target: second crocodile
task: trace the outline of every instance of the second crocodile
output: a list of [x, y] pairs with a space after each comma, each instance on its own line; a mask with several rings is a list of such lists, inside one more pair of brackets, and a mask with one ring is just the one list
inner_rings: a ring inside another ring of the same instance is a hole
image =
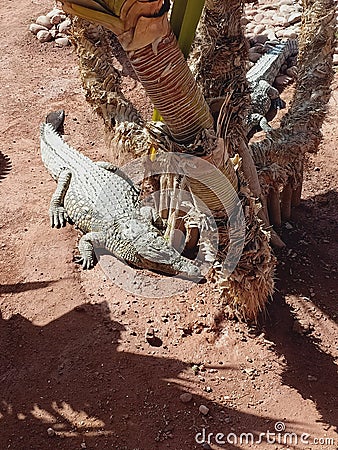
[[270, 46], [265, 54], [263, 54], [257, 62], [247, 73], [247, 80], [250, 86], [251, 92], [251, 104], [247, 120], [248, 134], [250, 139], [255, 129], [259, 128], [265, 131], [271, 130], [271, 126], [268, 123], [267, 115], [270, 109], [276, 111], [285, 107], [285, 104], [280, 97], [279, 92], [273, 85], [275, 79], [283, 65], [290, 56], [296, 55], [298, 50], [297, 41], [293, 39], [292, 39]]

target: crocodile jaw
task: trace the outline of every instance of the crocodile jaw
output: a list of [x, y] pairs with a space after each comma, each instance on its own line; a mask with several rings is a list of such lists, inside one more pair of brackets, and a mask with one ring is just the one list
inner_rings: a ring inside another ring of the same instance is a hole
[[192, 279], [196, 279], [202, 277], [199, 268], [188, 259], [180, 255], [178, 251], [173, 248], [155, 227], [150, 224], [147, 220], [138, 217], [127, 221], [120, 222], [120, 235], [122, 239], [131, 242], [138, 261], [137, 266], [171, 275], [180, 275]]

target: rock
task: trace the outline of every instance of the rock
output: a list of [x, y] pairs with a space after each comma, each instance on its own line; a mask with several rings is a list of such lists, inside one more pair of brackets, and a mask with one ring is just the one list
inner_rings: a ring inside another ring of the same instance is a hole
[[54, 25], [60, 24], [63, 20], [65, 16], [60, 14], [57, 14], [53, 15], [50, 19], [50, 23]]
[[35, 22], [37, 23], [35, 24], [41, 25], [47, 28], [48, 29], [52, 28], [52, 25], [50, 21], [50, 18], [46, 16], [42, 15], [38, 17]]
[[55, 28], [53, 28], [49, 31], [52, 36], [53, 40], [54, 39], [56, 38], [58, 34], [58, 30]]
[[279, 7], [279, 10], [281, 14], [281, 15], [285, 15], [289, 14], [289, 15], [294, 11], [292, 6], [291, 5], [283, 4]]
[[209, 408], [204, 405], [200, 405], [199, 410], [200, 413], [204, 415], [207, 415], [209, 412]]
[[180, 399], [182, 403], [189, 403], [192, 399], [192, 394], [188, 393], [184, 393], [180, 395]]
[[68, 35], [66, 33], [62, 33], [58, 32], [58, 35], [57, 33], [56, 38], [68, 38]]
[[292, 28], [288, 28], [290, 29], [284, 30], [283, 35], [284, 38], [289, 39], [296, 39], [298, 35], [298, 33], [294, 30]]
[[277, 41], [277, 38], [274, 30], [272, 29], [267, 29], [266, 32], [268, 39], [268, 40], [274, 42], [272, 41]]
[[37, 33], [37, 39], [41, 42], [48, 42], [52, 40], [52, 36], [50, 32], [47, 30], [42, 30]]
[[264, 18], [264, 15], [260, 13], [259, 13], [255, 15], [254, 16], [253, 18], [255, 22], [260, 23], [261, 23]]
[[334, 65], [338, 65], [338, 54], [334, 54], [333, 57], [333, 63]]
[[65, 31], [69, 30], [69, 29], [71, 25], [71, 20], [68, 18], [67, 17], [64, 21], [59, 24], [58, 29], [60, 33], [64, 33]]
[[288, 23], [291, 25], [295, 24], [301, 21], [302, 14], [299, 12], [293, 12], [288, 18]]
[[51, 437], [56, 435], [54, 434], [56, 434], [54, 429], [52, 428], [48, 428], [47, 431], [48, 436], [49, 436]]
[[272, 19], [268, 18], [264, 18], [261, 23], [265, 25], [265, 26], [269, 26], [270, 27], [274, 25], [272, 24], [274, 24]]
[[250, 51], [248, 55], [249, 61], [250, 61], [254, 63], [255, 63], [260, 59], [261, 55], [260, 53], [251, 52]]
[[255, 35], [256, 33], [256, 35], [260, 34], [264, 32], [266, 28], [265, 25], [261, 24], [256, 26], [255, 27], [253, 31]]
[[292, 28], [288, 28], [290, 29], [283, 30], [279, 30], [276, 32], [276, 36], [279, 38], [290, 39], [296, 39], [298, 35]]
[[293, 229], [293, 226], [288, 222], [285, 223], [285, 228], [289, 230]]
[[59, 37], [55, 38], [55, 44], [60, 47], [64, 47], [69, 45], [70, 43], [69, 39], [67, 38], [69, 37]]
[[246, 27], [247, 32], [250, 32], [254, 33], [254, 28], [255, 30], [256, 25], [250, 22]]
[[61, 15], [65, 15], [64, 11], [62, 9], [58, 8], [54, 8], [54, 9], [47, 13], [46, 15], [49, 19], [50, 18], [58, 14]]
[[285, 26], [289, 25], [288, 24], [286, 17], [282, 16], [276, 14], [276, 15], [273, 16], [272, 19], [274, 21], [275, 25]]
[[48, 27], [47, 29], [45, 26], [34, 23], [32, 23], [29, 27], [29, 29], [32, 33], [36, 35], [38, 32], [44, 30], [44, 31], [48, 31]]

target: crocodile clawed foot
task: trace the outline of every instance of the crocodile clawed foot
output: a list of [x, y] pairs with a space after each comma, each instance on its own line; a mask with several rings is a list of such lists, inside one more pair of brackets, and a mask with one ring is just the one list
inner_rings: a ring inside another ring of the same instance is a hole
[[77, 264], [81, 264], [83, 269], [86, 270], [91, 269], [94, 265], [94, 263], [93, 258], [84, 257], [80, 255], [76, 255], [74, 258], [74, 262]]
[[68, 216], [64, 208], [62, 207], [57, 207], [53, 208], [50, 208], [50, 219], [51, 227], [54, 228], [60, 228], [66, 226], [66, 221], [67, 223]]

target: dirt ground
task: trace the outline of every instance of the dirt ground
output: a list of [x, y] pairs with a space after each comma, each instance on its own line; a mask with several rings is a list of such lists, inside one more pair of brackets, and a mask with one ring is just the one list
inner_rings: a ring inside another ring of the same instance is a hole
[[[307, 165], [302, 203], [282, 232], [287, 248], [278, 254], [277, 289], [265, 315], [256, 327], [228, 321], [216, 337], [210, 327], [217, 305], [217, 298], [207, 285], [200, 285], [173, 298], [142, 298], [121, 290], [106, 277], [99, 265], [87, 273], [73, 263], [79, 232], [69, 226], [61, 230], [50, 229], [47, 210], [55, 185], [42, 164], [39, 154], [39, 125], [47, 112], [61, 108], [66, 110], [66, 137], [73, 146], [95, 159], [110, 159], [104, 143], [103, 125], [85, 101], [78, 76], [77, 60], [71, 47], [58, 48], [51, 44], [41, 44], [27, 30], [32, 20], [52, 7], [48, 0], [3, 0], [0, 13], [1, 80], [0, 155], [1, 240], [0, 245], [0, 450], [93, 449], [143, 450], [242, 449], [337, 449], [338, 395], [337, 358], [338, 354], [337, 312], [337, 160], [335, 156], [337, 137], [338, 93], [334, 91], [324, 129], [324, 139], [318, 154], [310, 157]], [[148, 327], [153, 327], [159, 340], [151, 345], [144, 339]], [[185, 404], [180, 397], [182, 393], [192, 393], [192, 399]], [[205, 416], [199, 411], [201, 404], [210, 409]], [[250, 432], [254, 435], [254, 444], [250, 443]]]

